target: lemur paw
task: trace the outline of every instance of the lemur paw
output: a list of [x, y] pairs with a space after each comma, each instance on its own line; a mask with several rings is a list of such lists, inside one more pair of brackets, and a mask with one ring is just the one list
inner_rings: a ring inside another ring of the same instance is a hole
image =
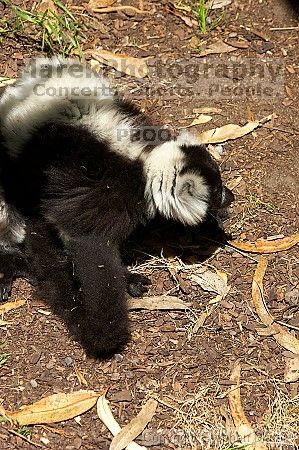
[[28, 269], [26, 260], [19, 252], [5, 253], [0, 253], [0, 302], [7, 301], [10, 295], [12, 287], [13, 280], [19, 276], [27, 276]]
[[13, 273], [8, 273], [6, 269], [4, 274], [1, 270], [0, 268], [0, 302], [2, 302], [7, 301], [11, 292], [12, 284], [14, 276]]
[[133, 297], [139, 297], [141, 296], [148, 291], [151, 281], [145, 276], [135, 273], [133, 273], [129, 272], [127, 279], [127, 292]]

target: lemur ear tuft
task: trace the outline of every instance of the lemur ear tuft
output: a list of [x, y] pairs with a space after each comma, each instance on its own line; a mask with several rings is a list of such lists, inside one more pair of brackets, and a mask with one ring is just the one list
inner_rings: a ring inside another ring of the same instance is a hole
[[225, 208], [229, 206], [235, 199], [235, 197], [232, 191], [226, 187], [224, 186], [222, 190], [222, 197], [221, 204], [221, 208]]
[[180, 193], [185, 193], [191, 195], [189, 196], [193, 196], [195, 191], [195, 184], [194, 180], [190, 179], [186, 179], [188, 180], [185, 180], [180, 190]]

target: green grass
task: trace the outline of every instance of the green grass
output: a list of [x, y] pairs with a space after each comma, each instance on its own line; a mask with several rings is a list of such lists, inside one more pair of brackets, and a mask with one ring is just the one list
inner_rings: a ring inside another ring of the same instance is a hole
[[6, 353], [0, 353], [0, 368], [7, 362], [10, 357], [10, 355]]
[[249, 444], [244, 444], [236, 445], [232, 445], [228, 444], [228, 445], [221, 448], [221, 450], [245, 450], [251, 445]]
[[28, 427], [24, 425], [20, 425], [16, 430], [16, 432], [20, 435], [24, 436], [25, 438], [29, 438], [31, 434], [31, 429]]
[[215, 28], [222, 22], [224, 18], [224, 14], [223, 12], [213, 18], [211, 16], [211, 1], [203, 0], [198, 0], [197, 4], [195, 8], [195, 12], [197, 16], [198, 24], [200, 32], [204, 34], [210, 31]]
[[79, 37], [80, 25], [70, 10], [63, 4], [61, 0], [53, 0], [56, 11], [49, 9], [44, 12], [36, 11], [28, 11], [17, 6], [10, 0], [2, 0], [12, 13], [12, 18], [7, 21], [0, 19], [0, 39], [4, 39], [6, 35], [28, 37], [38, 43], [42, 50], [51, 55], [57, 52], [65, 56], [75, 53], [82, 57], [82, 50], [79, 41]]
[[245, 196], [249, 203], [249, 207], [247, 208], [252, 208], [256, 210], [259, 209], [261, 209], [270, 213], [274, 213], [276, 210], [276, 206], [269, 202], [265, 202], [259, 198], [256, 194], [250, 194]]

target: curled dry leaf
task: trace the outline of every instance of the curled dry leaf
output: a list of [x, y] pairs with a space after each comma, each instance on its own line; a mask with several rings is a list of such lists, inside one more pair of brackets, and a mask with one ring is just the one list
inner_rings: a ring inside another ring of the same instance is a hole
[[8, 85], [13, 84], [15, 83], [16, 79], [12, 78], [2, 77], [0, 75], [0, 88], [4, 87]]
[[3, 303], [5, 304], [0, 305], [0, 314], [3, 314], [11, 310], [17, 309], [27, 303], [26, 302], [25, 300], [16, 300], [18, 301], [9, 302]]
[[217, 9], [219, 9], [229, 5], [232, 3], [232, 0], [212, 0], [210, 4], [211, 5], [210, 7], [212, 10]]
[[203, 290], [216, 293], [224, 297], [228, 292], [230, 288], [227, 284], [227, 273], [216, 270], [216, 272], [212, 271], [213, 270], [199, 268], [196, 272], [196, 274], [191, 274], [190, 279], [200, 285]]
[[151, 310], [185, 310], [189, 308], [188, 304], [187, 304], [177, 297], [173, 296], [154, 296], [152, 297], [133, 298], [129, 300], [129, 309], [132, 310], [144, 309]]
[[212, 129], [199, 134], [198, 136], [201, 142], [205, 144], [214, 143], [219, 143], [224, 142], [228, 140], [233, 140], [242, 137], [256, 129], [277, 116], [274, 114], [272, 114], [263, 118], [258, 121], [249, 122], [243, 126], [240, 126], [236, 124], [228, 124], [221, 127]]
[[236, 50], [236, 48], [231, 46], [220, 40], [216, 42], [209, 45], [206, 49], [202, 51], [198, 54], [195, 56], [202, 57], [212, 54], [217, 54], [228, 53]]
[[240, 383], [240, 378], [241, 370], [240, 363], [236, 362], [232, 370], [230, 379], [236, 384], [231, 386], [230, 390], [228, 393], [228, 398], [231, 414], [233, 418], [234, 425], [239, 436], [241, 440], [241, 444], [249, 444], [247, 448], [251, 450], [267, 450], [266, 445], [261, 442], [258, 442], [257, 437], [253, 429], [251, 424], [245, 415], [245, 413], [241, 402]]
[[75, 417], [87, 411], [96, 404], [97, 400], [101, 394], [97, 392], [89, 390], [81, 390], [68, 394], [64, 393], [59, 393], [44, 398], [30, 405], [23, 406], [19, 411], [7, 411], [6, 416], [22, 425], [52, 423], [64, 421]]
[[253, 278], [252, 287], [252, 298], [254, 306], [259, 317], [262, 322], [269, 327], [270, 326], [271, 331], [277, 343], [286, 349], [299, 356], [299, 340], [292, 334], [286, 330], [279, 324], [275, 323], [274, 319], [268, 311], [264, 301], [263, 286], [263, 279], [267, 266], [267, 259], [262, 256], [259, 261]]
[[57, 13], [57, 9], [55, 3], [54, 4], [53, 0], [43, 0], [38, 4], [37, 5], [36, 10], [43, 13], [50, 10], [50, 11], [54, 11], [52, 12]]
[[197, 108], [193, 108], [193, 113], [196, 114], [220, 114], [222, 111], [222, 109], [213, 107], [201, 107]]
[[188, 125], [183, 128], [188, 128], [194, 126], [206, 123], [213, 119], [212, 118], [212, 117], [208, 115], [202, 114], [198, 117], [193, 119], [193, 121]]
[[284, 374], [284, 380], [286, 383], [297, 382], [299, 379], [299, 355], [298, 355], [293, 358], [286, 358], [286, 362]]
[[137, 78], [145, 78], [148, 74], [148, 68], [146, 62], [147, 58], [137, 58], [124, 54], [116, 54], [112, 52], [105, 50], [95, 50], [91, 49], [85, 51], [85, 55], [89, 56], [104, 64], [114, 68], [118, 71]]
[[253, 243], [249, 242], [243, 242], [235, 240], [229, 242], [230, 245], [238, 249], [246, 252], [261, 253], [273, 253], [282, 251], [287, 250], [291, 248], [299, 243], [299, 234], [295, 234], [290, 236], [274, 240], [268, 241], [270, 240], [260, 239]]
[[104, 8], [112, 6], [116, 1], [117, 0], [89, 0], [88, 5], [88, 7], [92, 9], [99, 8]]
[[[110, 409], [109, 404], [107, 400], [103, 394], [98, 400], [97, 403], [97, 412], [98, 416], [104, 424], [115, 437], [121, 430], [120, 426], [114, 418]], [[126, 446], [127, 450], [146, 450], [146, 447], [141, 446], [135, 443], [136, 442], [131, 442]]]
[[132, 419], [113, 439], [110, 446], [110, 450], [121, 450], [125, 448], [137, 437], [138, 437], [152, 419], [155, 413], [158, 404], [157, 400], [153, 399], [149, 399], [135, 418]]

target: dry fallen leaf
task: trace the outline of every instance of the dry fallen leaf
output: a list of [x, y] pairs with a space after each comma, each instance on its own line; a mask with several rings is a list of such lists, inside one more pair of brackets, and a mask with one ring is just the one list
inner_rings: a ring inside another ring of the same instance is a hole
[[152, 296], [154, 297], [131, 298], [128, 303], [130, 311], [131, 310], [145, 309], [150, 310], [186, 310], [190, 306], [177, 297], [173, 296]]
[[105, 8], [113, 5], [116, 1], [117, 0], [89, 0], [88, 5], [88, 7], [92, 9], [99, 8]]
[[[98, 416], [104, 424], [115, 437], [121, 430], [121, 428], [117, 422], [114, 418], [111, 411], [109, 407], [109, 403], [105, 397], [105, 395], [103, 395], [98, 399], [97, 404], [97, 412]], [[127, 450], [146, 450], [146, 448], [135, 443], [136, 442], [132, 442], [127, 445]]]
[[102, 63], [109, 66], [114, 68], [118, 71], [137, 78], [143, 78], [148, 75], [147, 58], [137, 58], [124, 54], [116, 54], [112, 52], [105, 50], [94, 50], [90, 49], [85, 51], [85, 55], [89, 56]]
[[203, 124], [208, 122], [213, 119], [212, 118], [211, 116], [203, 114], [202, 114], [198, 117], [193, 119], [193, 121], [188, 125], [183, 128], [187, 128], [201, 124]]
[[74, 368], [76, 376], [78, 380], [81, 385], [88, 386], [88, 383], [82, 372], [81, 372], [76, 363], [74, 363]]
[[291, 248], [299, 243], [299, 234], [295, 234], [291, 236], [269, 241], [264, 239], [260, 239], [253, 243], [249, 242], [243, 242], [235, 240], [229, 242], [230, 245], [238, 249], [246, 252], [261, 253], [273, 253], [282, 251], [287, 250]]
[[44, 398], [30, 405], [23, 406], [17, 411], [7, 411], [6, 416], [22, 425], [28, 425], [59, 422], [73, 418], [87, 411], [95, 405], [98, 399], [101, 394], [97, 392], [88, 390], [81, 390], [68, 394], [64, 393], [59, 393]]
[[236, 48], [231, 46], [220, 40], [207, 46], [207, 48], [196, 55], [198, 57], [203, 57], [212, 54], [217, 54], [228, 53], [234, 51], [236, 51]]
[[292, 334], [286, 330], [279, 324], [275, 323], [274, 319], [268, 311], [264, 301], [263, 286], [263, 279], [267, 266], [267, 259], [262, 256], [259, 261], [253, 278], [252, 287], [252, 299], [257, 313], [261, 321], [270, 328], [271, 333], [279, 345], [290, 351], [299, 357], [299, 340]]
[[298, 355], [293, 358], [285, 358], [286, 362], [284, 374], [284, 380], [286, 383], [297, 382], [299, 379], [299, 355]]
[[16, 79], [12, 78], [2, 77], [0, 75], [0, 88], [4, 87], [8, 85], [13, 84], [15, 83]]
[[231, 4], [232, 2], [232, 0], [211, 0], [210, 7], [212, 10], [222, 8]]
[[241, 175], [237, 177], [230, 180], [226, 182], [226, 186], [231, 190], [234, 191], [235, 188], [239, 185], [243, 178]]
[[3, 314], [11, 310], [16, 309], [26, 304], [26, 301], [24, 300], [16, 300], [18, 301], [7, 302], [1, 305], [0, 306], [0, 314]]
[[258, 121], [248, 122], [245, 126], [241, 126], [234, 124], [228, 124], [223, 126], [219, 128], [215, 128], [201, 133], [198, 136], [201, 142], [205, 144], [214, 143], [218, 143], [239, 138], [251, 132], [255, 129], [261, 126], [272, 119], [276, 117], [275, 113], [265, 117]]
[[0, 327], [10, 325], [14, 324], [13, 323], [12, 321], [8, 321], [0, 320]]
[[140, 435], [147, 425], [152, 419], [155, 413], [158, 404], [157, 400], [149, 399], [135, 418], [132, 419], [113, 439], [110, 446], [110, 450], [121, 450], [127, 447], [134, 439]]
[[42, 13], [50, 10], [57, 14], [57, 9], [53, 0], [42, 0], [41, 2], [37, 4], [36, 9], [37, 11], [42, 12]]
[[193, 113], [196, 114], [220, 114], [222, 111], [222, 109], [213, 107], [201, 107], [197, 108], [193, 108]]
[[190, 279], [200, 285], [203, 290], [216, 293], [223, 297], [227, 294], [229, 290], [229, 286], [227, 284], [227, 277], [226, 273], [216, 270], [216, 272], [208, 269], [202, 269], [200, 268], [196, 270], [196, 274], [190, 275]]
[[228, 393], [228, 399], [231, 413], [236, 430], [241, 440], [241, 444], [249, 444], [251, 445], [246, 445], [246, 449], [255, 450], [267, 450], [266, 445], [261, 442], [257, 442], [257, 437], [249, 421], [246, 416], [241, 402], [240, 383], [240, 377], [241, 369], [240, 364], [237, 360], [232, 370], [230, 379], [236, 384], [231, 386], [230, 390]]

